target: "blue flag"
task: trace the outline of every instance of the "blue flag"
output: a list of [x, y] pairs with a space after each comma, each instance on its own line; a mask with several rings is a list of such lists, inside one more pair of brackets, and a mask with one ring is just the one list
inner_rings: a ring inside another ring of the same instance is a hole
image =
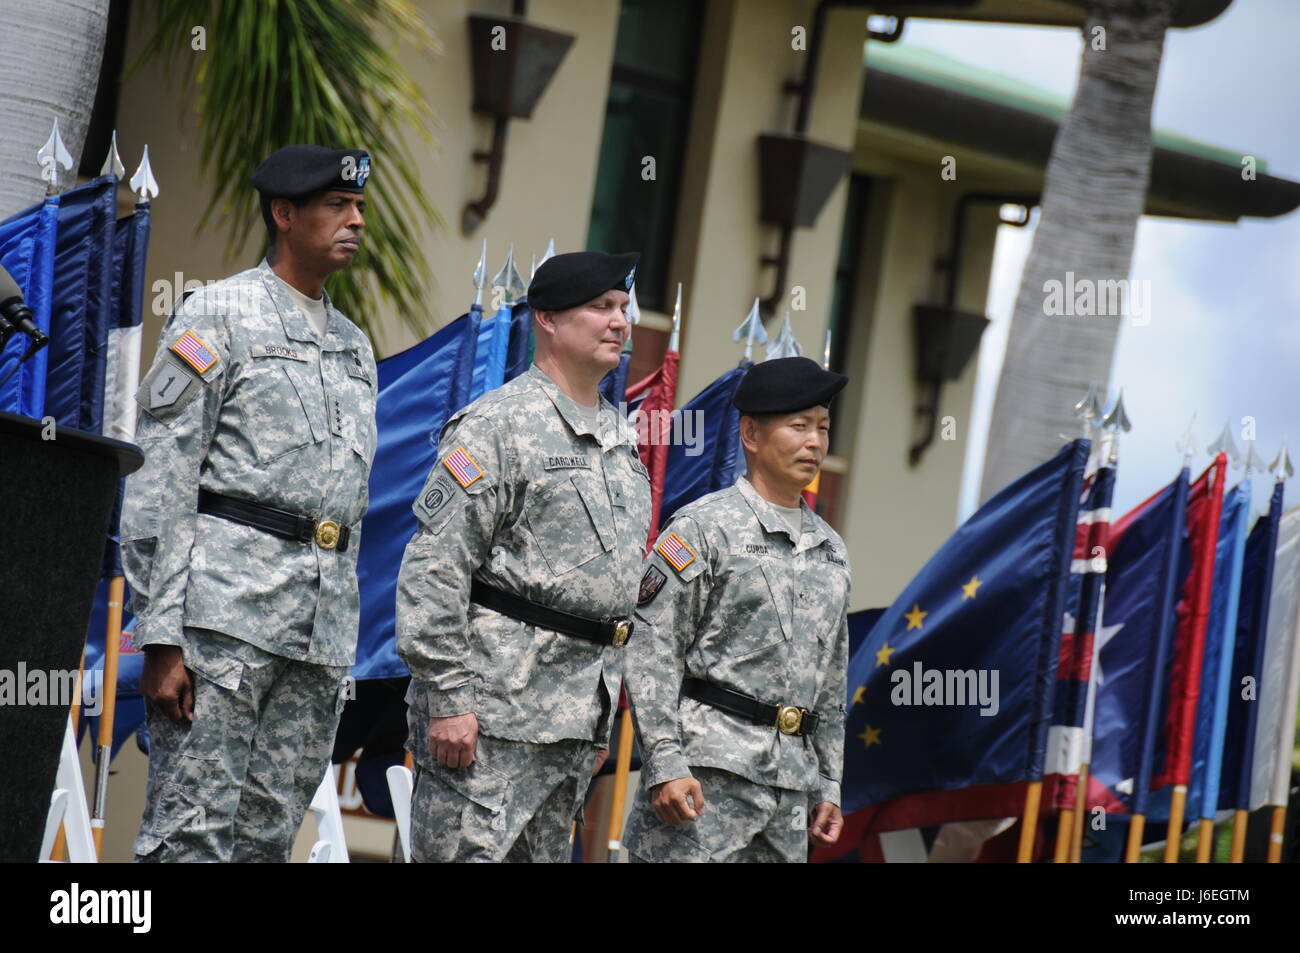
[[1220, 809], [1250, 810], [1251, 784], [1261, 669], [1265, 644], [1273, 568], [1282, 513], [1283, 483], [1277, 482], [1274, 488], [1268, 513], [1257, 521], [1246, 542], [1232, 665], [1218, 805]]
[[[26, 305], [32, 311], [34, 323], [46, 334], [50, 331], [54, 257], [58, 226], [59, 196], [51, 196], [44, 202], [16, 214], [0, 223], [0, 263], [11, 275], [22, 291]], [[21, 334], [15, 334], [0, 353], [0, 410], [38, 418], [43, 415], [48, 347], [36, 352], [31, 359], [15, 367], [28, 350], [30, 339]]]
[[505, 379], [510, 338], [513, 327], [512, 306], [504, 306], [493, 315], [482, 319], [480, 324], [475, 356], [470, 394], [466, 403], [471, 402], [483, 394], [502, 385]]
[[513, 305], [511, 329], [508, 342], [504, 376], [504, 381], [509, 381], [525, 372], [532, 362], [532, 311], [525, 300]]
[[1098, 635], [1098, 665], [1093, 747], [1090, 773], [1094, 783], [1090, 804], [1101, 798], [1108, 812], [1144, 813], [1166, 703], [1172, 639], [1176, 620], [1176, 600], [1191, 564], [1185, 533], [1187, 474], [1185, 470], [1174, 481], [1114, 526], [1108, 563], [1103, 624]]
[[1213, 819], [1217, 809], [1223, 756], [1223, 746], [1231, 688], [1232, 667], [1250, 502], [1250, 482], [1244, 481], [1225, 495], [1218, 538], [1210, 614], [1207, 626], [1193, 750], [1193, 770], [1188, 799], [1190, 811], [1197, 811], [1200, 818]]
[[378, 442], [371, 472], [369, 507], [362, 526], [358, 568], [361, 607], [358, 649], [353, 675], [358, 679], [405, 676], [409, 673], [396, 654], [395, 611], [397, 576], [405, 548], [418, 526], [411, 507], [437, 457], [437, 444], [441, 429], [452, 413], [468, 401], [479, 327], [474, 311], [457, 319], [420, 344], [378, 363], [379, 390], [376, 411]]
[[673, 414], [672, 441], [668, 454], [659, 526], [666, 526], [678, 509], [709, 493], [731, 486], [743, 469], [739, 435], [739, 411], [732, 405], [732, 399], [751, 363], [747, 361], [725, 373]]
[[[975, 787], [1010, 785], [1043, 778], [1047, 732], [1051, 719], [1060, 645], [1061, 621], [1089, 443], [1081, 440], [1067, 445], [1053, 458], [1011, 484], [980, 508], [940, 549], [873, 626], [850, 659], [843, 796], [845, 813], [872, 809], [875, 818], [864, 829], [889, 830], [984, 816], [978, 803], [965, 796]], [[993, 816], [1003, 816], [1001, 803]]]
[[605, 375], [599, 386], [600, 394], [617, 409], [625, 400], [629, 366], [631, 357], [631, 349], [625, 348], [620, 355], [619, 364]]
[[95, 433], [101, 433], [109, 328], [116, 316], [112, 298], [117, 178], [110, 174], [61, 194], [53, 278], [53, 298], [44, 413], [55, 418], [60, 425]]

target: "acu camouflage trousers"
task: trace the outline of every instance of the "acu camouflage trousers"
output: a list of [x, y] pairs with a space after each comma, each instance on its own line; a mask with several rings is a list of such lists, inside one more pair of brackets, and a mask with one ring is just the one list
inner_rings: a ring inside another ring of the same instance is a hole
[[680, 863], [757, 862], [807, 863], [809, 847], [807, 828], [810, 793], [760, 785], [725, 770], [692, 766], [690, 771], [701, 787], [705, 803], [704, 813], [686, 825], [668, 825], [659, 820], [650, 804], [649, 793], [643, 784], [638, 788], [624, 837], [630, 862]]
[[137, 862], [288, 862], [297, 833], [310, 802], [327, 769], [344, 700], [344, 681], [348, 668], [293, 661], [217, 632], [186, 628], [185, 663], [194, 681], [194, 722], [175, 723], [150, 706], [148, 717], [151, 743], [144, 816], [134, 847]]
[[411, 849], [414, 862], [569, 862], [572, 822], [580, 816], [596, 755], [592, 742], [572, 739], [547, 744], [523, 743], [479, 734], [474, 762], [466, 768], [450, 769], [437, 762], [425, 748], [426, 731], [413, 731], [409, 746], [418, 765], [411, 809]]

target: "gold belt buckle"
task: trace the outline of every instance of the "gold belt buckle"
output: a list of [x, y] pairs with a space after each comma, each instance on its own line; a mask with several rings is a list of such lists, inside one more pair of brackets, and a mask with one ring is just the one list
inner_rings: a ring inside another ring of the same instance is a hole
[[315, 533], [315, 542], [323, 549], [332, 550], [337, 547], [340, 535], [340, 525], [332, 520], [323, 520], [318, 523]]
[[612, 644], [617, 647], [621, 647], [625, 645], [630, 637], [633, 624], [631, 620], [621, 620], [616, 622]]
[[801, 730], [804, 711], [796, 706], [783, 706], [778, 708], [776, 727], [782, 733], [788, 735], [795, 735]]

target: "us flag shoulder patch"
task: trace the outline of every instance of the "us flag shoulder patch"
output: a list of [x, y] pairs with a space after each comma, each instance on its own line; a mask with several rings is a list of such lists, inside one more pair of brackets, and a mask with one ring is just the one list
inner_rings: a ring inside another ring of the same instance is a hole
[[169, 349], [182, 359], [197, 372], [201, 375], [218, 362], [218, 358], [204, 343], [191, 332], [186, 332]]
[[678, 536], [674, 533], [670, 533], [656, 546], [656, 551], [679, 573], [689, 566], [697, 557], [695, 552]]
[[467, 488], [484, 475], [483, 471], [472, 459], [462, 446], [456, 449], [444, 459], [444, 464], [463, 489]]

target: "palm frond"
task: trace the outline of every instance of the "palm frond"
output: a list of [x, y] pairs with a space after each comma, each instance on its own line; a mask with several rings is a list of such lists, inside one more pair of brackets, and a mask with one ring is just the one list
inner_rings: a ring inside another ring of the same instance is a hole
[[[214, 185], [212, 198], [198, 220], [202, 229], [217, 215], [225, 225], [227, 254], [235, 254], [250, 234], [264, 231], [250, 178], [258, 163], [277, 148], [294, 143], [313, 143], [339, 148], [362, 147], [371, 153], [373, 172], [367, 187], [367, 238], [351, 267], [332, 276], [326, 286], [334, 302], [375, 340], [374, 302], [376, 292], [393, 305], [406, 326], [422, 337], [431, 325], [421, 301], [430, 273], [419, 243], [422, 229], [442, 223], [415, 175], [412, 155], [398, 129], [412, 127], [429, 144], [432, 114], [417, 85], [377, 37], [391, 35], [437, 51], [437, 41], [408, 0], [262, 0], [234, 3], [217, 0], [151, 0], [155, 26], [133, 68], [160, 57], [170, 70], [180, 65], [184, 79], [193, 84], [201, 131], [201, 169]], [[195, 23], [206, 28], [206, 51], [197, 53], [190, 48]]]

